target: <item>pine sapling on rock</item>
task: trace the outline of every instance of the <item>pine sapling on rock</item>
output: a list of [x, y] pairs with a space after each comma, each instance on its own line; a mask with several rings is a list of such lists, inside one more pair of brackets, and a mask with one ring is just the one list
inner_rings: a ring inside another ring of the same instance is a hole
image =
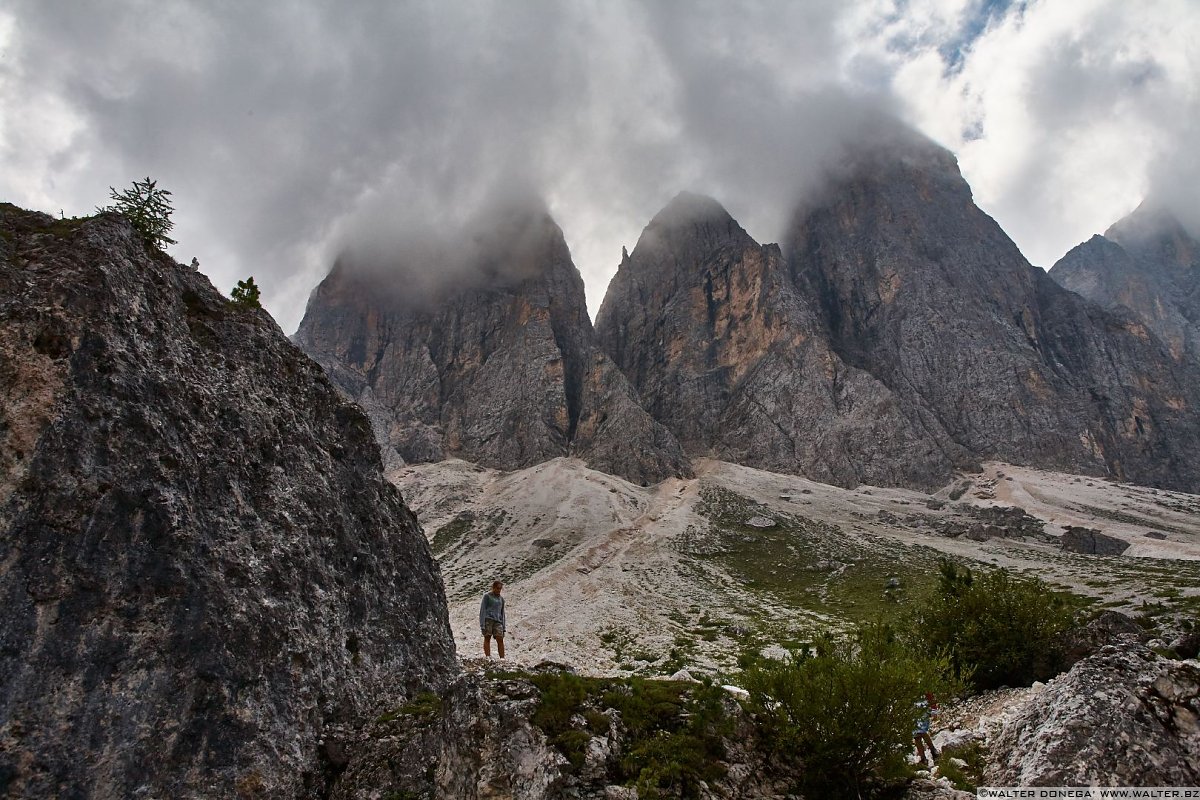
[[260, 297], [260, 291], [252, 276], [244, 280], [239, 281], [231, 292], [231, 299], [230, 303], [234, 308], [242, 309], [261, 308]]
[[167, 245], [177, 244], [175, 240], [168, 236], [174, 225], [170, 217], [174, 210], [170, 191], [157, 189], [156, 182], [147, 177], [144, 181], [134, 181], [132, 188], [118, 192], [114, 187], [110, 187], [110, 196], [115, 201], [113, 205], [96, 208], [99, 213], [112, 212], [120, 214], [142, 235], [151, 246], [160, 249]]

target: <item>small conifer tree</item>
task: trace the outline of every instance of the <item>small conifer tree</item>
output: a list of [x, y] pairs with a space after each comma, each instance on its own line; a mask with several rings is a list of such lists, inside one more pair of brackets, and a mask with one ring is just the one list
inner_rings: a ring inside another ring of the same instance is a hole
[[174, 210], [171, 199], [171, 191], [157, 189], [156, 182], [147, 177], [144, 181], [134, 181], [132, 188], [119, 191], [110, 186], [110, 196], [115, 202], [109, 206], [96, 208], [100, 212], [115, 212], [124, 216], [137, 231], [142, 234], [148, 243], [157, 248], [177, 243], [167, 235], [175, 225], [170, 218]]
[[252, 276], [244, 280], [240, 280], [231, 292], [231, 304], [240, 309], [261, 308], [259, 289]]

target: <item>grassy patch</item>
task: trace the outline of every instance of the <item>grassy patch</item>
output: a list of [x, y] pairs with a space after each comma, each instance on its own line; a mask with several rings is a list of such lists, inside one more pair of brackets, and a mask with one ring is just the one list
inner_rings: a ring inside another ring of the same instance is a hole
[[[887, 537], [867, 533], [851, 534], [835, 525], [762, 507], [751, 499], [721, 488], [704, 488], [697, 510], [710, 520], [707, 546], [692, 545], [691, 554], [699, 560], [712, 560], [750, 592], [764, 594], [783, 606], [856, 622], [867, 622], [892, 613], [896, 604], [905, 602], [909, 594], [933, 586], [937, 553], [929, 548], [907, 545]], [[756, 515], [769, 516], [776, 526], [762, 529], [746, 525], [747, 520]], [[888, 589], [889, 580], [895, 578], [900, 584], [898, 589]], [[701, 638], [711, 640], [704, 632], [715, 628], [702, 626]]]
[[[965, 745], [945, 748], [940, 752], [937, 762], [939, 773], [947, 779], [959, 790], [974, 793], [983, 780], [984, 773], [986, 769], [986, 752], [981, 742], [973, 741]], [[953, 762], [957, 760], [966, 764], [960, 765]]]
[[432, 552], [435, 557], [439, 558], [446, 554], [453, 546], [464, 540], [475, 524], [475, 515], [471, 512], [465, 511], [459, 513], [455, 518], [435, 531], [430, 543]]
[[402, 719], [409, 719], [421, 723], [428, 723], [440, 716], [442, 712], [442, 700], [437, 694], [430, 692], [425, 692], [417, 695], [406, 704], [392, 711], [386, 712], [377, 718], [376, 723], [387, 723]]

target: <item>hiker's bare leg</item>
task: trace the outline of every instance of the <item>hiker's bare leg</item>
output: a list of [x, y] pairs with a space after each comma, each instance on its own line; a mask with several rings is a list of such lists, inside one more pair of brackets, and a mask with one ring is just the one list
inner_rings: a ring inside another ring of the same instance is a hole
[[498, 655], [500, 659], [504, 659], [505, 657], [504, 637], [497, 636], [496, 640]]
[[921, 736], [917, 734], [914, 739], [920, 760], [923, 763], [927, 763], [923, 742]]
[[484, 651], [486, 659], [491, 657], [490, 645], [491, 636], [486, 634], [484, 636]]
[[933, 742], [932, 738], [930, 734], [927, 733], [923, 735], [928, 744], [931, 755], [933, 759], [938, 759], [939, 753], [936, 747]]

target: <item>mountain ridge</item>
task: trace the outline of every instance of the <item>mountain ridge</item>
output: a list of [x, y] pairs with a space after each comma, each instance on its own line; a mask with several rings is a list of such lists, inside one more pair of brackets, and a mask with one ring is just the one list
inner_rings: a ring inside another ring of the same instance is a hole
[[1110, 310], [1125, 308], [1146, 323], [1167, 345], [1177, 360], [1186, 358], [1200, 365], [1200, 244], [1171, 213], [1147, 200], [1131, 213], [1109, 227], [1103, 235], [1097, 234], [1069, 251], [1049, 271], [1050, 277], [1064, 287]]
[[[1200, 399], [1200, 380], [1190, 367], [1174, 364], [1160, 341], [1137, 321], [1080, 301], [1029, 264], [995, 222], [977, 207], [951, 153], [925, 139], [903, 136], [888, 149], [857, 153], [828, 180], [824, 191], [797, 208], [782, 248], [758, 245], [731, 218], [725, 223], [729, 236], [715, 238], [671, 209], [669, 237], [653, 222], [619, 269], [597, 316], [597, 331], [607, 351], [628, 375], [652, 414], [675, 432], [688, 451], [849, 485], [854, 481], [902, 485], [931, 485], [977, 460], [994, 459], [1094, 474], [1104, 473], [1173, 488], [1200, 489], [1200, 467], [1190, 448], [1200, 443], [1200, 421], [1193, 410]], [[739, 307], [717, 328], [711, 292], [714, 275], [726, 290], [721, 300]], [[772, 375], [770, 390], [742, 382], [755, 371], [746, 359]], [[755, 346], [725, 363], [711, 355], [749, 341]], [[889, 421], [872, 429], [855, 416], [855, 406], [871, 405], [869, 418]], [[828, 446], [804, 450], [795, 447], [801, 436]], [[831, 379], [822, 388], [810, 379], [822, 370]], [[823, 413], [803, 418], [803, 410], [820, 407]], [[692, 413], [707, 421], [697, 432]], [[847, 423], [853, 433], [836, 440]]]
[[628, 382], [598, 347], [584, 301], [583, 284], [558, 226], [546, 214], [526, 224], [523, 246], [503, 254], [492, 269], [506, 278], [481, 285], [451, 286], [418, 304], [393, 302], [389, 297], [388, 274], [355, 273], [353, 267], [339, 264], [314, 292], [295, 340], [325, 366], [344, 391], [368, 409], [382, 447], [399, 463], [435, 461], [451, 455], [510, 470], [562, 455], [575, 454], [600, 468], [639, 483], [654, 483], [673, 475], [689, 474], [690, 468], [673, 436], [644, 412]]

